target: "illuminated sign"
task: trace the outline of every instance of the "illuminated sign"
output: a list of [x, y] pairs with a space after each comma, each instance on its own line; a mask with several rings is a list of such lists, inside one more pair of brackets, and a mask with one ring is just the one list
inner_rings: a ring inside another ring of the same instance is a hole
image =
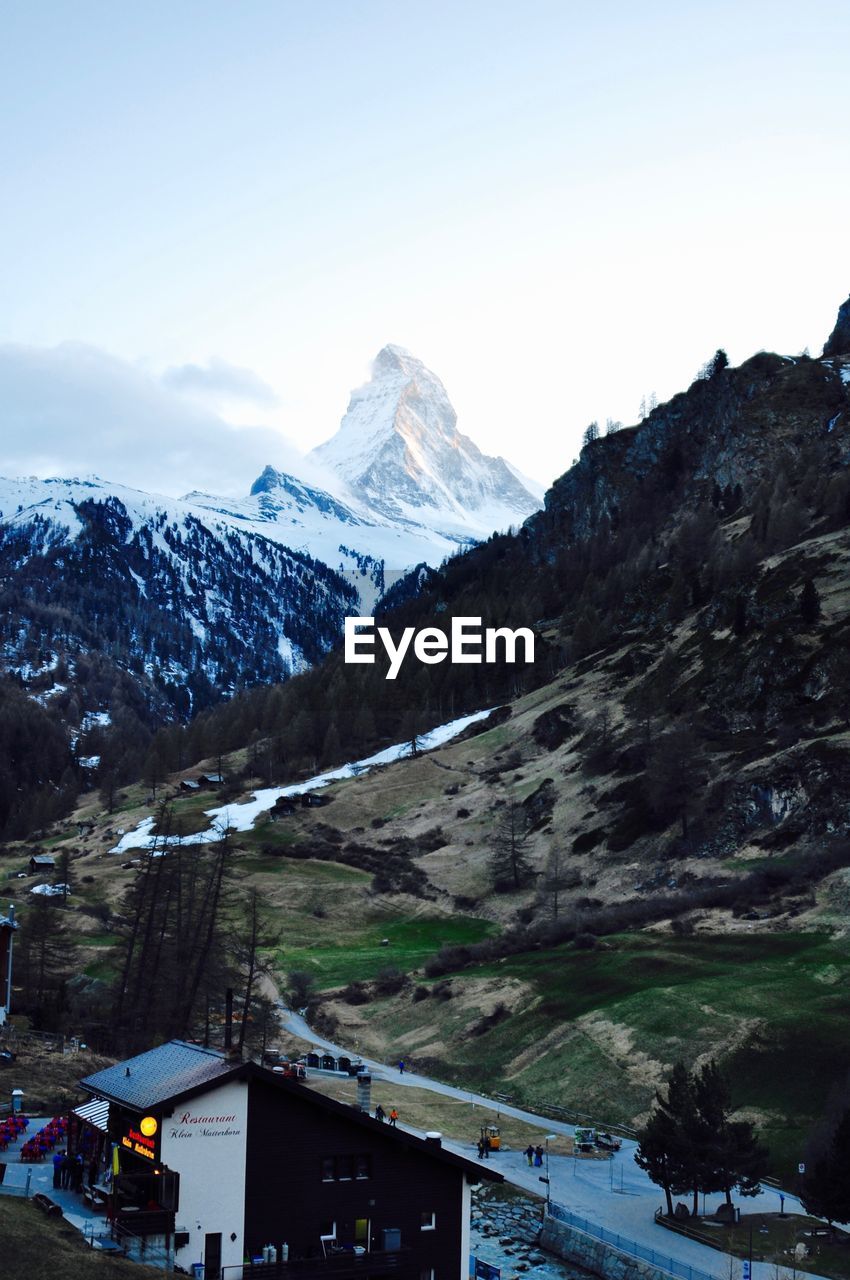
[[146, 1116], [140, 1120], [128, 1117], [124, 1117], [119, 1137], [119, 1144], [122, 1149], [131, 1153], [152, 1164], [159, 1162], [159, 1125], [157, 1119], [152, 1116]]

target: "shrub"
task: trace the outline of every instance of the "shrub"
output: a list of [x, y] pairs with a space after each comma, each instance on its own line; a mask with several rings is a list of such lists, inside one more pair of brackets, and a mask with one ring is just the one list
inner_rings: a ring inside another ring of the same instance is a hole
[[369, 1002], [370, 998], [369, 994], [362, 983], [358, 982], [351, 982], [341, 993], [340, 998], [345, 1002], [351, 1005], [363, 1005]]
[[374, 983], [376, 994], [386, 996], [397, 994], [403, 989], [409, 979], [396, 966], [387, 966], [379, 971]]

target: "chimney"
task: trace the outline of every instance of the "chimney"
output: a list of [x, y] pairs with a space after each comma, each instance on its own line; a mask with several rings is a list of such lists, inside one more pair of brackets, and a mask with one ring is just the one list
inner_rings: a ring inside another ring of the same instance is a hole
[[360, 1111], [366, 1114], [370, 1114], [371, 1110], [371, 1075], [367, 1072], [362, 1072], [357, 1074], [357, 1106]]
[[431, 1145], [438, 1147], [441, 1147], [441, 1140], [442, 1136], [440, 1132], [434, 1131], [428, 1131], [425, 1135], [425, 1141]]
[[233, 989], [228, 987], [226, 991], [225, 1009], [224, 1050], [226, 1055], [230, 1056], [232, 1049], [232, 1028], [233, 1006]]

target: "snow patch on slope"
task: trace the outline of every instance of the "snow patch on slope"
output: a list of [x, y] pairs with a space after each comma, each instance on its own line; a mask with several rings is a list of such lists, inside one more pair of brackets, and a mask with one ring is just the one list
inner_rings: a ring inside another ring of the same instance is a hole
[[[278, 799], [307, 793], [325, 787], [331, 782], [362, 775], [377, 766], [393, 763], [412, 754], [411, 742], [391, 746], [373, 755], [315, 776], [302, 783], [281, 787], [264, 789], [254, 792], [251, 800], [242, 804], [231, 804], [204, 811], [212, 822], [206, 831], [183, 837], [171, 837], [164, 842], [153, 834], [154, 816], [143, 819], [133, 831], [126, 833], [110, 852], [119, 854], [131, 849], [143, 849], [158, 846], [195, 845], [213, 843], [221, 840], [227, 832], [244, 832], [252, 829], [258, 817], [272, 809]], [[471, 725], [491, 715], [491, 708], [453, 720], [417, 738], [417, 750], [422, 751], [432, 750], [450, 741]]]

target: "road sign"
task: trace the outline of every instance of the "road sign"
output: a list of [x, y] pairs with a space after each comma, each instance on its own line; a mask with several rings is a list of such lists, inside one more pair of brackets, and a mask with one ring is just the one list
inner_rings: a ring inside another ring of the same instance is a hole
[[475, 1258], [474, 1280], [501, 1280], [501, 1268], [490, 1264], [480, 1259]]

